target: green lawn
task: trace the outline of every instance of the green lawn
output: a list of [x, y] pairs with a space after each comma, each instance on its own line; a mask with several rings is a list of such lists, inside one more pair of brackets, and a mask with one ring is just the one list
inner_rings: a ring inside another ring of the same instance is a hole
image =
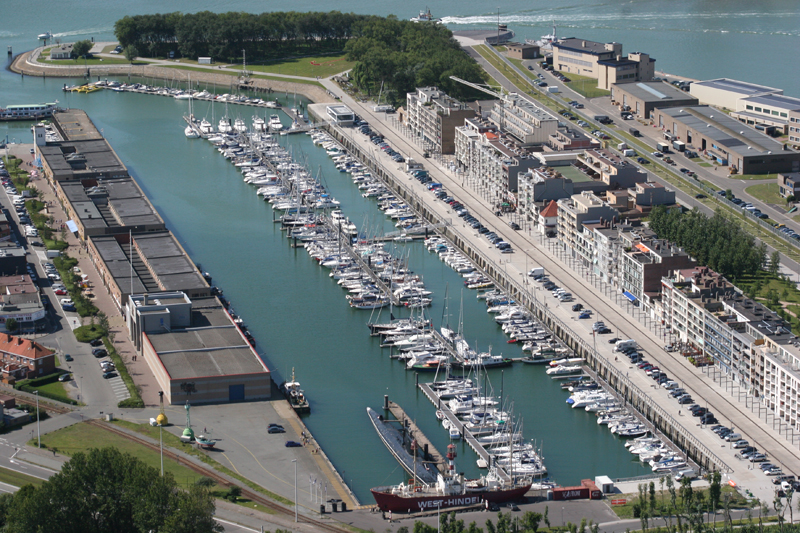
[[[355, 62], [346, 61], [344, 53], [337, 55], [284, 59], [272, 62], [262, 65], [247, 65], [247, 69], [250, 71], [269, 74], [280, 74], [298, 76], [313, 78], [317, 76], [324, 78], [334, 75], [353, 68]], [[231, 65], [231, 68], [242, 69], [241, 65]]]
[[109, 53], [114, 50], [117, 46], [117, 44], [110, 44], [103, 48], [102, 52], [100, 53]]
[[733, 179], [744, 180], [764, 180], [769, 179], [773, 177], [765, 174], [756, 175], [752, 174], [731, 174], [729, 177]]
[[[318, 86], [324, 88], [323, 85], [315, 80], [311, 80], [299, 78], [285, 78], [281, 77], [257, 74], [253, 74], [253, 78], [294, 83], [298, 83]], [[167, 68], [171, 68], [180, 70], [184, 70], [200, 72], [211, 72], [215, 74], [219, 74], [233, 76], [238, 76], [238, 72], [208, 69], [204, 68], [181, 65], [159, 65]]]
[[62, 382], [57, 381], [33, 388], [53, 395], [62, 397], [68, 401], [69, 397], [66, 391]]
[[[50, 449], [56, 448], [58, 453], [70, 456], [78, 452], [84, 452], [91, 448], [115, 447], [122, 452], [131, 454], [154, 468], [160, 469], [160, 453], [128, 439], [87, 423], [79, 423], [41, 436], [42, 444]], [[202, 476], [170, 459], [165, 457], [164, 462], [164, 470], [173, 474], [179, 485], [185, 487], [193, 483]], [[168, 432], [164, 432], [165, 438]]]
[[[633, 513], [633, 506], [638, 500], [638, 494], [628, 494], [616, 496], [615, 499], [626, 499], [628, 503], [621, 505], [615, 505], [611, 506], [612, 511], [620, 518], [634, 518]], [[748, 507], [747, 500], [743, 497], [734, 489], [726, 485], [722, 485], [721, 490], [722, 496], [729, 494], [732, 509], [742, 509]], [[668, 490], [661, 491], [659, 481], [655, 482], [656, 505], [655, 516], [661, 516], [661, 511], [662, 503], [665, 507], [669, 505], [670, 497]], [[703, 493], [707, 499], [708, 488], [699, 489], [694, 488], [694, 494]], [[678, 507], [683, 507], [682, 499], [679, 495], [676, 503]], [[722, 507], [722, 503], [720, 503], [720, 508]]]
[[565, 84], [571, 89], [588, 98], [606, 96], [610, 96], [610, 91], [604, 90], [597, 87], [597, 79], [573, 74], [571, 73], [564, 73], [565, 76], [571, 80], [570, 82]]
[[780, 205], [781, 206], [786, 205], [785, 201], [779, 194], [779, 188], [777, 183], [767, 183], [750, 186], [746, 188], [745, 191], [752, 196], [767, 203]]
[[45, 480], [2, 467], [0, 467], [0, 482], [8, 484], [18, 488], [30, 484], [37, 486], [41, 485]]
[[700, 162], [699, 161], [698, 166], [705, 167], [712, 167], [712, 164], [705, 162]]

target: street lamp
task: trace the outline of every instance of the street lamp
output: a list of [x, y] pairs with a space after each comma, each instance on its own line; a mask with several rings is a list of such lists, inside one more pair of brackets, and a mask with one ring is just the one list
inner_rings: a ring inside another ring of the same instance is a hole
[[294, 467], [295, 489], [295, 494], [294, 498], [295, 502], [295, 523], [299, 522], [298, 521], [298, 513], [297, 490], [297, 460], [293, 458], [292, 462], [294, 463]]
[[441, 528], [440, 511], [441, 501], [437, 501], [437, 533], [441, 533]]
[[161, 473], [161, 477], [165, 476], [164, 475], [163, 451], [163, 428], [162, 424], [159, 424], [159, 431], [160, 449], [160, 453]]
[[36, 400], [37, 422], [37, 448], [41, 448], [40, 430], [40, 426], [39, 421], [40, 423], [39, 410], [39, 391], [37, 390], [33, 392], [36, 396]]

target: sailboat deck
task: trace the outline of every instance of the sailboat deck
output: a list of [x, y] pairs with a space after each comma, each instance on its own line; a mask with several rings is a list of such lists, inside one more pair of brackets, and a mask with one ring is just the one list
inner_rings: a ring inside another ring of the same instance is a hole
[[[427, 383], [420, 383], [419, 387], [432, 403], [440, 410], [441, 410], [452, 426], [457, 428], [466, 442], [479, 456], [487, 464], [491, 464], [491, 458], [488, 452], [466, 428], [463, 423], [449, 408], [446, 402], [441, 401], [438, 396]], [[511, 479], [504, 469], [498, 466], [497, 469], [498, 474], [504, 482], [510, 483]]]

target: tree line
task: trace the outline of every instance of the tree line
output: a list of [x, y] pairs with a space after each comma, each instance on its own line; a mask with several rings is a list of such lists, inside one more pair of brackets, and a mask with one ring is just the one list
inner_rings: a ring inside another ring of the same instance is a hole
[[767, 249], [765, 244], [757, 245], [754, 237], [746, 232], [737, 224], [726, 218], [718, 210], [712, 217], [708, 217], [696, 209], [685, 213], [661, 206], [654, 208], [650, 215], [650, 227], [659, 237], [678, 244], [701, 265], [708, 266], [718, 273], [734, 281], [742, 277], [755, 275], [766, 265]]
[[185, 58], [210, 57], [231, 62], [241, 61], [244, 52], [250, 63], [300, 51], [309, 52], [342, 49], [346, 40], [352, 38], [357, 24], [374, 16], [338, 12], [272, 12], [257, 14], [238, 12], [216, 13], [204, 11], [197, 13], [173, 13], [126, 16], [116, 21], [114, 28], [116, 37], [124, 48], [132, 45], [142, 54], [148, 57], [166, 57], [171, 51]]
[[453, 75], [474, 83], [483, 83], [486, 75], [478, 64], [463, 50], [450, 31], [443, 25], [398, 20], [394, 15], [386, 18], [371, 17], [356, 23], [355, 38], [346, 43], [345, 48], [348, 60], [358, 62], [351, 71], [350, 80], [361, 90], [369, 94], [378, 94], [381, 90], [388, 101], [396, 105], [405, 102], [406, 93], [413, 91], [415, 87], [436, 86], [455, 98], [462, 99], [487, 98], [484, 94], [448, 78]]

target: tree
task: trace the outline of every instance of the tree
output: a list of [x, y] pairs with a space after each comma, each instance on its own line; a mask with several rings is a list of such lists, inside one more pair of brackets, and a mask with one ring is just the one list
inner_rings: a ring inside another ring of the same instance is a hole
[[123, 52], [127, 60], [132, 64], [135, 59], [139, 56], [139, 52], [135, 45], [132, 44], [125, 47]]
[[18, 327], [18, 323], [16, 319], [14, 318], [8, 318], [5, 322], [5, 326], [8, 332], [13, 333], [17, 331]]
[[789, 203], [793, 203], [796, 201], [796, 197], [794, 195], [790, 195], [786, 197], [786, 202]]
[[89, 52], [93, 46], [93, 43], [89, 40], [82, 40], [74, 43], [72, 48], [72, 52], [75, 57], [85, 57]]
[[732, 200], [734, 196], [731, 189], [726, 189], [725, 191], [725, 195], [726, 199], [731, 200]]
[[777, 276], [780, 266], [780, 252], [776, 250], [770, 255], [769, 271], [773, 276]]
[[172, 533], [187, 533], [191, 532], [214, 533], [222, 530], [213, 521], [214, 502], [211, 496], [204, 487], [194, 486], [188, 492], [180, 491], [172, 475], [168, 473], [162, 478], [158, 470], [147, 465], [137, 458], [113, 448], [90, 449], [87, 453], [76, 453], [61, 471], [37, 488], [30, 485], [21, 488], [15, 495], [7, 516], [6, 532], [13, 533], [40, 531], [58, 531], [64, 533], [99, 533], [111, 530], [120, 533], [138, 533], [144, 531], [156, 531]]

